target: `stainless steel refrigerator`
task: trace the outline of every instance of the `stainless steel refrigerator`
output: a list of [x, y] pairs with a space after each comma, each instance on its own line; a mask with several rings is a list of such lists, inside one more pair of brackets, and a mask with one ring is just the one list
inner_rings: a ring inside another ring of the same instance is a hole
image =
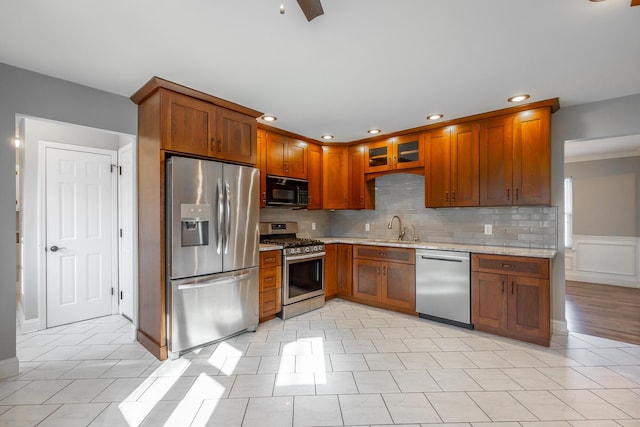
[[259, 214], [259, 169], [198, 159], [174, 156], [166, 161], [167, 277], [167, 338], [170, 358], [175, 358], [187, 350], [248, 330], [255, 330], [258, 324]]

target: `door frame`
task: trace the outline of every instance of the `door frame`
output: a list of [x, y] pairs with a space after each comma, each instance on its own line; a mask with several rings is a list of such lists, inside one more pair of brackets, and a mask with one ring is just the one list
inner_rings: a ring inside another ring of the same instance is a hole
[[[47, 163], [46, 149], [51, 148], [107, 155], [111, 156], [113, 164], [117, 165], [118, 157], [117, 150], [105, 149], [46, 141], [40, 141], [38, 148], [38, 225], [40, 232], [38, 236], [38, 257], [37, 261], [38, 269], [38, 305], [40, 329], [47, 329], [47, 285], [46, 256], [45, 252], [46, 244], [46, 166]], [[118, 186], [117, 173], [113, 172], [112, 177], [112, 183], [114, 191], [112, 191], [112, 227], [114, 231], [112, 249], [112, 264], [111, 269], [113, 294], [111, 298], [111, 314], [117, 314], [119, 309], [117, 296], [119, 291], [118, 280], [119, 269], [118, 262]]]

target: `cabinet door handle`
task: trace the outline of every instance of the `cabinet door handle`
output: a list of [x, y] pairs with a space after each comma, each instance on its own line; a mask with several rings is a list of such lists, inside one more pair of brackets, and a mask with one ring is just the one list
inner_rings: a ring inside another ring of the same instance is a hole
[[516, 266], [512, 264], [502, 263], [500, 266], [503, 268], [513, 268]]
[[394, 168], [397, 167], [397, 160], [396, 156], [393, 156], [393, 164]]
[[211, 150], [215, 152], [216, 150], [216, 142], [215, 138], [211, 138]]
[[445, 193], [445, 201], [449, 201], [449, 193], [447, 190]]
[[456, 199], [456, 193], [454, 190], [452, 193], [452, 201], [455, 201]]
[[510, 200], [510, 189], [507, 189], [506, 192], [507, 200]]
[[501, 284], [501, 293], [504, 294], [505, 288], [505, 281], [503, 280]]
[[513, 296], [514, 292], [514, 282], [511, 282], [511, 293]]
[[516, 188], [515, 195], [515, 200], [519, 200], [519, 188]]
[[262, 195], [262, 202], [265, 203], [266, 203], [266, 192], [263, 192]]
[[383, 266], [383, 276], [386, 276], [387, 272], [386, 274], [386, 266]]

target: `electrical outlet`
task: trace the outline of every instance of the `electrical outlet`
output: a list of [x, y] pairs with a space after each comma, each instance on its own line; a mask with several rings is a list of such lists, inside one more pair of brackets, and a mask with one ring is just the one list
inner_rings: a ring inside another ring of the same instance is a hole
[[316, 223], [314, 222], [311, 223], [311, 228], [312, 230], [316, 230]]
[[367, 223], [365, 225], [365, 231], [368, 232], [370, 231], [370, 225], [371, 224]]
[[491, 235], [493, 234], [492, 229], [492, 224], [485, 224], [484, 227], [484, 234], [487, 235]]

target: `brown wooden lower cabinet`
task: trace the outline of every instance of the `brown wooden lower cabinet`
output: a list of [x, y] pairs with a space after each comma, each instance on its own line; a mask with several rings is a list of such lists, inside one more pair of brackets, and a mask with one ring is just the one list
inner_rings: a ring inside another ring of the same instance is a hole
[[338, 293], [338, 258], [337, 260], [338, 252], [338, 244], [327, 244], [325, 247], [324, 276], [325, 295], [325, 299], [329, 299], [335, 297]]
[[352, 279], [353, 259], [352, 255], [353, 247], [351, 244], [339, 244], [337, 248], [337, 272], [338, 296], [349, 297], [352, 295]]
[[415, 251], [412, 249], [353, 245], [353, 269], [352, 300], [397, 311], [415, 314]]
[[472, 254], [472, 322], [476, 329], [546, 346], [550, 345], [551, 332], [550, 323], [550, 284], [549, 277], [550, 263], [549, 259], [505, 256]]
[[280, 250], [267, 251], [260, 252], [259, 287], [259, 321], [262, 322], [274, 318], [276, 314], [280, 312], [282, 300], [281, 293], [282, 267], [282, 254]]

